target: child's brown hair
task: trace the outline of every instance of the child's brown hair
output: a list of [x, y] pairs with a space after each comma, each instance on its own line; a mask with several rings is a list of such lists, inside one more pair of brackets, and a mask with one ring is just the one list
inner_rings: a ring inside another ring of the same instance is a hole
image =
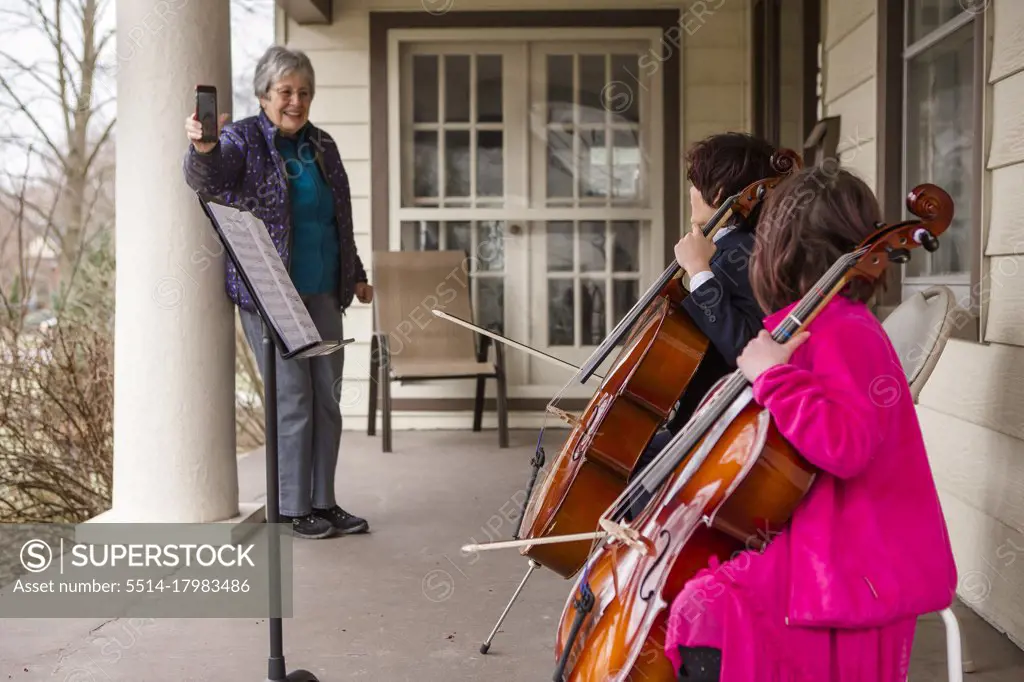
[[[801, 299], [842, 255], [854, 250], [861, 241], [877, 229], [881, 214], [877, 200], [869, 187], [855, 175], [834, 165], [806, 167], [782, 181], [764, 201], [751, 260], [751, 286], [756, 299], [764, 311], [769, 314]], [[841, 294], [855, 301], [868, 302], [880, 283], [855, 279], [844, 290]]]
[[772, 158], [776, 150], [769, 142], [746, 133], [730, 132], [712, 135], [694, 144], [686, 153], [687, 178], [699, 192], [707, 205], [716, 208], [728, 197], [739, 192], [756, 181], [782, 174], [772, 167]]

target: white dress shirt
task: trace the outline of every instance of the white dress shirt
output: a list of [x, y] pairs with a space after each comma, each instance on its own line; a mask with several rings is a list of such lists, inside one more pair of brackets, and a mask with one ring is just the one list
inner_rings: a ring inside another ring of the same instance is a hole
[[[712, 270], [706, 270], [695, 274], [690, 279], [690, 292], [694, 291], [703, 284], [714, 277]], [[711, 239], [716, 243], [722, 238], [737, 228], [733, 225], [720, 228]]]

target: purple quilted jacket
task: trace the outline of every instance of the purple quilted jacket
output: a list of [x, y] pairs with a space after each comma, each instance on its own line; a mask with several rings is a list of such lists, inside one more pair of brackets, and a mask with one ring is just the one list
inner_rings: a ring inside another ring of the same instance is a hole
[[[183, 165], [186, 183], [195, 191], [215, 196], [241, 210], [247, 210], [266, 224], [271, 238], [286, 266], [290, 267], [291, 237], [290, 205], [284, 161], [274, 143], [278, 130], [262, 111], [258, 115], [227, 124], [222, 129], [217, 146], [208, 154], [201, 154], [190, 145]], [[314, 154], [329, 186], [333, 191], [340, 245], [339, 300], [342, 312], [351, 304], [356, 283], [368, 281], [355, 245], [348, 178], [335, 142], [326, 132], [308, 123], [311, 127], [308, 148], [299, 147], [302, 158]], [[230, 259], [226, 259], [226, 290], [230, 299], [241, 308], [250, 311], [255, 311], [250, 294]]]

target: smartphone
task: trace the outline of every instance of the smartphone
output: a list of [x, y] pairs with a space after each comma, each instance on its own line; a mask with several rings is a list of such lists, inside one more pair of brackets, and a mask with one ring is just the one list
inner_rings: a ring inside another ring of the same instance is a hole
[[215, 86], [203, 85], [196, 85], [196, 99], [195, 114], [202, 126], [202, 135], [201, 142], [215, 142], [218, 138], [217, 121], [218, 117], [217, 106], [217, 92]]

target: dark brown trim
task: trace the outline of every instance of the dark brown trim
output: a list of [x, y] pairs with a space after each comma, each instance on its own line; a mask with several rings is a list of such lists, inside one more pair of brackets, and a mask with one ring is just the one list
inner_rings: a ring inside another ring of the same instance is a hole
[[765, 49], [763, 66], [765, 70], [765, 83], [767, 90], [765, 118], [765, 137], [772, 145], [779, 146], [781, 137], [781, 0], [763, 0], [766, 4], [765, 23]]
[[[475, 402], [473, 398], [406, 398], [402, 399], [396, 398], [392, 402], [394, 411], [428, 411], [451, 412], [473, 412]], [[551, 400], [538, 398], [509, 398], [508, 403], [509, 412], [544, 412]], [[558, 407], [568, 412], [581, 412], [587, 407], [588, 399], [563, 399], [558, 403]], [[496, 409], [496, 398], [487, 398], [484, 402], [484, 414], [493, 414]], [[557, 417], [551, 418], [557, 421]]]
[[[904, 96], [903, 89], [904, 0], [878, 0], [877, 9], [878, 38], [877, 44], [876, 173], [876, 192], [884, 222], [898, 221], [903, 217], [906, 191], [903, 187], [903, 154], [904, 142], [903, 119]], [[882, 306], [897, 306], [902, 299], [902, 266], [890, 266], [885, 279], [886, 290], [879, 297], [878, 304]]]
[[755, 0], [752, 16], [753, 22], [753, 48], [751, 54], [753, 62], [752, 66], [754, 99], [754, 134], [776, 146], [780, 145], [781, 127], [781, 0]]
[[370, 85], [369, 89], [370, 111], [370, 149], [371, 245], [372, 251], [389, 250], [389, 189], [388, 88], [388, 51], [387, 38], [388, 24], [380, 19], [380, 14], [371, 12], [369, 24], [370, 41], [369, 52]]
[[973, 121], [974, 151], [973, 165], [974, 169], [974, 185], [971, 222], [973, 227], [971, 231], [970, 312], [973, 317], [974, 340], [983, 340], [981, 327], [981, 310], [982, 302], [981, 289], [984, 246], [982, 237], [984, 230], [983, 220], [985, 161], [985, 123], [984, 118], [988, 68], [986, 61], [988, 32], [987, 23], [993, 12], [990, 6], [986, 6], [985, 10], [974, 17], [974, 104]]
[[453, 11], [440, 15], [423, 12], [369, 12], [370, 32], [371, 188], [372, 229], [371, 242], [373, 250], [389, 250], [389, 226], [388, 72], [387, 32], [393, 29], [435, 28], [646, 27], [657, 27], [663, 30], [663, 43], [668, 56], [661, 64], [663, 79], [663, 132], [664, 148], [663, 185], [663, 219], [665, 227], [665, 253], [668, 258], [678, 237], [681, 223], [680, 185], [680, 103], [681, 35], [679, 10], [611, 10], [607, 11], [535, 11], [527, 12], [505, 11]]
[[820, 70], [819, 57], [819, 44], [821, 40], [821, 0], [803, 0], [801, 9], [803, 22], [802, 69], [802, 98], [801, 121], [802, 139], [807, 139], [815, 127], [818, 119], [818, 75]]
[[752, 40], [751, 59], [752, 93], [753, 97], [752, 120], [753, 135], [766, 140], [766, 126], [765, 113], [767, 108], [766, 101], [767, 94], [762, 56], [765, 50], [765, 22], [766, 6], [764, 0], [755, 0], [751, 12], [751, 34]]

